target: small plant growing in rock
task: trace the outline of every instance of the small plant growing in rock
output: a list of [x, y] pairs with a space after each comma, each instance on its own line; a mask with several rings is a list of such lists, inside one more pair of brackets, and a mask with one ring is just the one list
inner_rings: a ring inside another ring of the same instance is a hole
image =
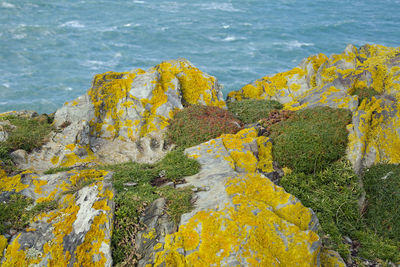
[[189, 147], [197, 145], [226, 133], [237, 133], [242, 127], [242, 122], [235, 118], [229, 111], [217, 107], [192, 105], [177, 112], [171, 121], [166, 135], [169, 140], [181, 147]]
[[271, 126], [271, 137], [274, 142], [273, 149], [273, 158], [279, 163], [281, 167], [288, 167], [296, 172], [313, 173], [325, 169], [328, 165], [344, 156], [347, 144], [347, 134], [346, 125], [351, 122], [351, 112], [344, 109], [335, 109], [327, 107], [316, 107], [316, 108], [301, 110], [288, 119], [280, 122]]
[[196, 174], [199, 170], [200, 166], [198, 162], [185, 156], [182, 150], [175, 150], [170, 152], [161, 160], [154, 164], [141, 164], [133, 162], [106, 166], [104, 168], [115, 172], [113, 176], [113, 183], [116, 193], [114, 197], [115, 205], [114, 229], [112, 238], [113, 262], [119, 266], [132, 266], [137, 260], [136, 249], [134, 245], [135, 239], [135, 234], [139, 231], [141, 227], [139, 219], [145, 208], [158, 198], [162, 197], [166, 199], [167, 205], [167, 213], [174, 222], [178, 224], [182, 214], [188, 212], [192, 209], [192, 204], [191, 200], [192, 192], [190, 188], [175, 189], [173, 186], [158, 187], [153, 185], [155, 180], [162, 176], [165, 182], [172, 181], [179, 184], [183, 177]]
[[263, 100], [248, 99], [244, 100], [231, 102], [228, 102], [227, 104], [229, 111], [233, 113], [239, 120], [246, 124], [256, 123], [261, 119], [268, 117], [269, 113], [273, 110], [280, 109], [284, 106], [278, 102], [274, 100]]

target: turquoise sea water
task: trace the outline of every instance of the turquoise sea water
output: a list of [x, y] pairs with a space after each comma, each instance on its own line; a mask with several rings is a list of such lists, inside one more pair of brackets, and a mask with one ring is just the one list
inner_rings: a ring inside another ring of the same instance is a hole
[[90, 86], [94, 74], [110, 71], [125, 71], [140, 67], [146, 69], [166, 60], [185, 57], [202, 70], [217, 77], [224, 86], [224, 93], [238, 89], [249, 82], [266, 75], [294, 68], [304, 57], [321, 52], [329, 54], [342, 52], [349, 42], [359, 46], [370, 42], [390, 46], [400, 46], [400, 0], [357, 0], [353, 1], [337, 0], [333, 1], [307, 0], [263, 0], [204, 0], [200, 1], [182, 0], [171, 1], [161, 0], [135, 0], [131, 1], [109, 0], [59, 0], [55, 1], [33, 0], [0, 0], [0, 111], [23, 109], [32, 109], [42, 112], [53, 112], [65, 102], [85, 93]]

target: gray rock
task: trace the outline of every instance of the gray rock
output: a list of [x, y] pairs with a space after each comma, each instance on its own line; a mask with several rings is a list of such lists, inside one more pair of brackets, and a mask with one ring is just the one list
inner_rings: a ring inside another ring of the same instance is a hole
[[159, 243], [162, 244], [166, 235], [171, 234], [175, 232], [177, 228], [171, 219], [165, 211], [166, 206], [166, 202], [164, 198], [159, 198], [152, 203], [146, 210], [143, 217], [141, 217], [140, 222], [145, 226], [145, 230], [138, 232], [135, 239], [137, 251], [141, 257], [138, 263], [137, 267], [143, 267], [150, 264], [154, 261], [154, 256], [156, 252], [162, 249], [162, 246], [156, 249], [152, 249]]
[[30, 154], [27, 162], [18, 166], [23, 169], [32, 168], [38, 171], [42, 171], [59, 166], [74, 166], [78, 163], [91, 162], [100, 162], [104, 164], [112, 164], [129, 161], [152, 163], [162, 158], [172, 147], [165, 142], [163, 135], [169, 119], [173, 117], [173, 112], [182, 108], [186, 103], [218, 106], [226, 108], [220, 86], [215, 78], [198, 70], [188, 61], [183, 59], [164, 62], [145, 71], [139, 69], [126, 73], [114, 73], [110, 72], [95, 76], [92, 88], [84, 95], [66, 104], [55, 113], [54, 124], [58, 129], [50, 137], [50, 141], [39, 150]]
[[23, 165], [27, 163], [28, 159], [28, 154], [25, 150], [21, 149], [18, 149], [18, 150], [12, 152], [10, 155], [11, 158], [14, 163], [14, 164], [19, 165]]

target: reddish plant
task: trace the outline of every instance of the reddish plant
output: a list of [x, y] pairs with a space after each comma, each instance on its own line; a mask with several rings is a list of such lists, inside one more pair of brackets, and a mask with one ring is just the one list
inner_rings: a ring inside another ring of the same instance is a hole
[[169, 140], [181, 147], [191, 147], [217, 137], [225, 133], [236, 133], [242, 128], [243, 124], [240, 120], [236, 119], [232, 113], [226, 110], [217, 107], [207, 106], [191, 105], [177, 112], [171, 121], [166, 135]]

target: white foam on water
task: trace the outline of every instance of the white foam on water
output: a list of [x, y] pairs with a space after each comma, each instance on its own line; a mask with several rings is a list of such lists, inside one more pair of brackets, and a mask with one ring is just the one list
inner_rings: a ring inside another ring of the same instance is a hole
[[2, 2], [1, 5], [1, 7], [6, 8], [15, 8], [15, 5], [12, 4], [7, 2]]
[[230, 25], [224, 24], [223, 23], [222, 28], [226, 29], [230, 28]]
[[241, 12], [241, 10], [236, 8], [231, 4], [233, 3], [211, 3], [209, 4], [200, 4], [200, 9], [205, 10], [217, 10], [229, 12]]
[[314, 46], [314, 43], [299, 42], [298, 40], [290, 40], [292, 41], [276, 42], [272, 44], [278, 46], [283, 46], [291, 50], [296, 49], [294, 48], [298, 48], [305, 47]]
[[78, 21], [76, 20], [72, 20], [74, 21], [69, 21], [64, 23], [60, 25], [60, 27], [64, 27], [79, 28], [85, 28], [86, 26], [82, 24]]
[[248, 38], [242, 37], [228, 36], [223, 39], [221, 40], [224, 42], [230, 42], [238, 40], [245, 40]]
[[143, 4], [146, 2], [144, 1], [138, 0], [134, 0], [133, 3], [139, 4]]

